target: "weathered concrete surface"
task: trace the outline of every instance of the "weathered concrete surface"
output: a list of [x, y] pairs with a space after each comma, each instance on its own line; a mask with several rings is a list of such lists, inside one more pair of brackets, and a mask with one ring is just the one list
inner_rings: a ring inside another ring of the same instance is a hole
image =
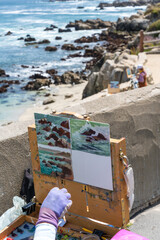
[[27, 133], [24, 134], [16, 137], [8, 139], [0, 142], [0, 215], [4, 212], [9, 208], [13, 206], [12, 200], [15, 195], [19, 195], [20, 190], [23, 177], [24, 169], [31, 168], [31, 158], [29, 150], [29, 146]]
[[160, 221], [159, 223], [160, 215], [160, 204], [150, 208], [139, 214], [131, 220], [132, 225], [129, 228], [129, 230], [142, 236], [145, 237], [150, 240], [159, 240], [160, 238]]

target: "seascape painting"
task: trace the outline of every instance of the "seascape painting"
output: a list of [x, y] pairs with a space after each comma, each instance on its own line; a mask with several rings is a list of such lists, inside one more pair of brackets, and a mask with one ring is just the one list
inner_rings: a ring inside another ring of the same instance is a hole
[[71, 136], [72, 142], [72, 150], [77, 150], [86, 152], [98, 155], [109, 156], [110, 156], [110, 129], [108, 124], [99, 123], [95, 122], [87, 121], [84, 120], [70, 119]]
[[119, 88], [119, 82], [117, 81], [111, 81], [110, 84], [110, 88]]
[[38, 147], [40, 163], [41, 173], [46, 174], [52, 176], [59, 176], [64, 179], [71, 180], [84, 184], [86, 184], [104, 189], [113, 190], [112, 179], [112, 171], [110, 151], [110, 128], [108, 124], [93, 122], [89, 121], [63, 117], [46, 115], [40, 114], [35, 114], [36, 131], [37, 135]]
[[71, 161], [71, 149], [70, 136], [69, 123], [69, 119], [56, 116], [45, 115], [41, 114], [35, 114], [36, 131], [37, 135], [38, 146], [40, 162], [41, 172], [44, 174], [59, 176], [66, 179], [73, 180], [73, 175]]

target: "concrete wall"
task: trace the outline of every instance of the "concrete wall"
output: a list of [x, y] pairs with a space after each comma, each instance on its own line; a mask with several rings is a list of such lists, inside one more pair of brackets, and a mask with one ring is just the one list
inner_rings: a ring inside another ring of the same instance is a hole
[[19, 136], [1, 141], [0, 144], [0, 215], [4, 212], [9, 208], [13, 206], [12, 200], [15, 195], [19, 195], [20, 190], [23, 177], [24, 170], [28, 168], [31, 168], [31, 159], [29, 150], [29, 146], [27, 133], [26, 133]]
[[135, 199], [133, 213], [147, 206], [151, 203], [160, 198], [160, 85], [156, 85], [154, 86], [149, 86], [146, 88], [139, 89], [126, 92], [110, 96], [106, 96], [106, 94], [102, 93], [89, 99], [78, 106], [73, 106], [70, 110], [81, 112], [83, 114], [89, 114], [91, 119], [91, 120], [109, 123], [111, 127], [111, 138], [118, 138], [125, 137], [127, 145], [127, 155], [134, 169], [135, 183]]

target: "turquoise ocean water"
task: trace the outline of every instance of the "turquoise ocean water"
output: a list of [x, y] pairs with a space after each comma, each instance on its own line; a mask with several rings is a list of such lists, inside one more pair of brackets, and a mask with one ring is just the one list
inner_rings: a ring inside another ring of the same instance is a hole
[[[70, 1], [59, 1], [39, 0], [0, 0], [0, 68], [4, 69], [10, 76], [7, 80], [20, 80], [21, 85], [12, 85], [6, 93], [0, 94], [0, 125], [5, 122], [14, 121], [23, 113], [26, 108], [41, 101], [35, 92], [28, 92], [21, 90], [21, 87], [25, 85], [28, 81], [28, 77], [35, 73], [39, 73], [39, 71], [46, 71], [47, 69], [54, 68], [61, 74], [68, 70], [79, 71], [84, 69], [83, 58], [73, 58], [66, 61], [60, 61], [61, 57], [66, 58], [70, 53], [61, 49], [61, 45], [67, 42], [72, 44], [74, 40], [82, 36], [89, 36], [96, 32], [100, 32], [103, 30], [78, 31], [74, 31], [67, 33], [58, 33], [58, 29], [51, 31], [44, 31], [44, 29], [52, 24], [57, 26], [59, 28], [64, 28], [70, 21], [100, 18], [104, 20], [116, 21], [118, 17], [122, 17], [129, 16], [135, 13], [140, 8], [134, 8], [130, 7], [124, 8], [107, 8], [103, 10], [98, 9], [97, 7], [99, 3], [105, 1], [92, 0]], [[23, 40], [16, 40], [19, 38], [24, 37], [28, 34], [36, 38], [36, 41], [47, 39], [51, 41], [51, 46], [60, 45], [57, 52], [51, 53], [44, 51], [45, 45], [41, 45], [37, 48], [30, 46], [26, 47]], [[55, 40], [55, 36], [62, 36], [62, 41]], [[10, 30], [13, 34], [9, 36], [4, 35]], [[22, 68], [21, 65], [26, 65], [30, 68]], [[0, 78], [1, 81], [6, 78]], [[141, 9], [145, 8], [143, 5]], [[110, 0], [106, 1], [107, 2], [111, 2]], [[90, 59], [85, 59], [86, 61]]]

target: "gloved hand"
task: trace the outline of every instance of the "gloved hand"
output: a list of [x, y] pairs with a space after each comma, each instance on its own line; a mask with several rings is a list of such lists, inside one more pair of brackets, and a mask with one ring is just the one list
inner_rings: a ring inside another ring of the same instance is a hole
[[52, 224], [57, 227], [58, 223], [58, 218], [62, 216], [68, 209], [72, 204], [72, 201], [70, 200], [71, 196], [67, 191], [67, 189], [63, 188], [64, 189], [60, 189], [56, 187], [52, 189], [51, 189], [47, 196], [44, 200], [41, 207], [37, 224], [42, 223], [48, 223]]

